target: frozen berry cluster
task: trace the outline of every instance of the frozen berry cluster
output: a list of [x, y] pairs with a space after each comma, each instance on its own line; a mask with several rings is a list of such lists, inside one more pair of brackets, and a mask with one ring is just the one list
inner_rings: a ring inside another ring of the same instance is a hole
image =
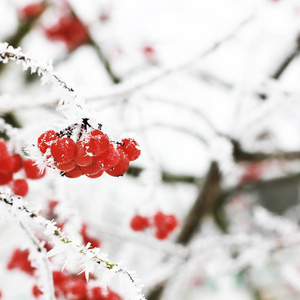
[[8, 185], [11, 189], [14, 194], [23, 197], [27, 195], [29, 189], [27, 181], [24, 177], [20, 179], [19, 173], [14, 179], [15, 174], [24, 171], [23, 173], [27, 179], [33, 180], [42, 178], [45, 174], [45, 170], [41, 171], [36, 164], [36, 162], [30, 159], [24, 159], [18, 154], [14, 153], [10, 153], [4, 140], [0, 139], [0, 185]]
[[[86, 280], [84, 274], [78, 275], [74, 275], [66, 272], [56, 271], [52, 271], [55, 294], [55, 298], [56, 297], [60, 299], [71, 300], [123, 300], [119, 295], [108, 288], [104, 290], [99, 287], [90, 285]], [[29, 258], [29, 251], [27, 250], [15, 249], [7, 265], [7, 269], [11, 270], [14, 269], [19, 269], [29, 275], [34, 276], [36, 269], [32, 267]], [[35, 298], [39, 298], [43, 293], [36, 284], [32, 288], [32, 293]], [[91, 277], [91, 282], [96, 278]]]
[[123, 176], [129, 167], [129, 162], [137, 159], [140, 155], [139, 146], [135, 140], [128, 138], [124, 139], [120, 142], [116, 142], [110, 141], [108, 136], [99, 129], [95, 129], [89, 124], [88, 119], [83, 119], [82, 124], [74, 124], [59, 132], [50, 129], [39, 136], [37, 146], [40, 151], [46, 160], [52, 159], [54, 167], [61, 171], [61, 174], [71, 178], [76, 178], [84, 175], [90, 178], [98, 178], [105, 172], [112, 176]]
[[163, 212], [159, 211], [151, 218], [144, 216], [140, 215], [136, 215], [131, 219], [130, 226], [134, 231], [142, 231], [147, 229], [148, 228], [152, 228], [154, 229], [155, 237], [160, 240], [163, 240], [167, 238], [174, 230], [178, 225], [178, 221], [175, 215], [169, 214], [171, 215], [164, 214]]

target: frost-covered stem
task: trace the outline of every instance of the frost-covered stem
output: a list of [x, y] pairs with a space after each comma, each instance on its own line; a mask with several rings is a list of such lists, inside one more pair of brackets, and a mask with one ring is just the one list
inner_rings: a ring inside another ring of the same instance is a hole
[[[11, 207], [11, 214], [20, 220], [26, 220], [32, 224], [32, 226], [36, 227], [42, 230], [44, 234], [50, 238], [55, 245], [54, 248], [49, 252], [56, 253], [74, 253], [84, 259], [84, 263], [87, 265], [91, 262], [96, 264], [100, 267], [102, 267], [115, 273], [122, 273], [129, 281], [134, 294], [132, 294], [130, 299], [141, 300], [145, 299], [141, 292], [141, 287], [137, 283], [135, 277], [125, 269], [120, 267], [117, 263], [110, 262], [108, 259], [100, 257], [105, 255], [99, 251], [101, 250], [96, 248], [90, 249], [74, 242], [67, 236], [52, 222], [44, 218], [36, 213], [29, 210], [24, 204], [21, 197], [13, 196], [8, 194], [0, 193], [0, 200]], [[86, 269], [86, 276], [89, 271]], [[54, 249], [56, 245], [58, 249]]]
[[24, 222], [21, 221], [19, 222], [21, 227], [35, 246], [36, 253], [37, 253], [36, 257], [38, 257], [42, 254], [42, 259], [46, 273], [45, 276], [43, 272], [40, 273], [41, 278], [42, 277], [46, 277], [43, 283], [42, 288], [43, 294], [48, 296], [50, 300], [55, 300], [54, 287], [53, 278], [51, 270], [48, 259], [46, 256], [46, 251], [45, 249], [40, 242], [33, 233]]
[[188, 60], [173, 67], [167, 68], [164, 70], [157, 73], [158, 74], [148, 76], [144, 81], [140, 81], [137, 83], [131, 85], [125, 84], [121, 85], [116, 89], [109, 93], [92, 97], [86, 98], [86, 100], [96, 100], [112, 98], [122, 98], [127, 96], [144, 88], [149, 86], [154, 83], [155, 83], [168, 76], [186, 69], [191, 67], [198, 61], [204, 58], [212, 53], [216, 50], [221, 46], [235, 37], [240, 31], [245, 26], [251, 21], [254, 20], [252, 16], [244, 20], [238, 25], [227, 35], [216, 42], [205, 50], [200, 52], [199, 54], [192, 58]]
[[[13, 53], [8, 50], [1, 53], [0, 54], [0, 58], [4, 64], [7, 60], [15, 60], [20, 61], [24, 63], [29, 67], [32, 68], [32, 64], [36, 62], [31, 58], [21, 52], [17, 53]], [[48, 75], [62, 87], [70, 92], [74, 92], [73, 88], [67, 86], [67, 84], [63, 81], [56, 75], [53, 73], [47, 68], [42, 67], [37, 65], [38, 66], [35, 66], [37, 73], [43, 75]], [[33, 68], [32, 71], [34, 72]]]

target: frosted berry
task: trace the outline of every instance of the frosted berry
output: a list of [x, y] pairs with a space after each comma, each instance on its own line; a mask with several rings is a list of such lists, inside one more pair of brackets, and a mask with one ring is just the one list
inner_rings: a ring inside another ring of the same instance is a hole
[[84, 175], [90, 178], [97, 178], [101, 176], [104, 172], [104, 171], [100, 169], [97, 173], [92, 175], [90, 174], [86, 174]]
[[37, 145], [42, 154], [44, 154], [51, 145], [52, 142], [58, 139], [58, 137], [55, 131], [53, 130], [49, 130], [45, 132], [38, 138], [38, 142]]
[[117, 165], [119, 161], [119, 153], [115, 148], [113, 144], [110, 144], [108, 150], [104, 153], [103, 154], [98, 156], [95, 158], [97, 162], [101, 169], [106, 170], [108, 170]]
[[26, 180], [22, 179], [17, 179], [10, 182], [10, 186], [12, 190], [12, 192], [16, 195], [23, 197], [27, 195], [28, 191], [28, 184]]
[[93, 156], [87, 154], [85, 143], [82, 141], [78, 141], [76, 144], [76, 150], [74, 158], [74, 161], [80, 166], [87, 166], [92, 164], [93, 162]]
[[118, 164], [114, 167], [110, 169], [105, 171], [108, 174], [116, 177], [124, 175], [127, 170], [128, 170], [129, 166], [129, 160], [127, 156], [122, 150], [118, 150], [119, 156], [119, 160]]
[[18, 154], [13, 154], [12, 159], [13, 157], [13, 171], [12, 169], [13, 173], [19, 172], [17, 171], [21, 170], [23, 163], [22, 157]]
[[138, 144], [134, 139], [126, 138], [127, 139], [122, 139], [122, 144], [118, 145], [118, 149], [121, 149], [128, 157], [130, 161], [134, 161], [135, 160], [140, 156], [141, 152], [141, 151]]
[[73, 160], [74, 156], [75, 156], [76, 146], [75, 142], [70, 138], [60, 138], [52, 142], [51, 147], [51, 154], [56, 162], [61, 163], [67, 163]]
[[108, 150], [110, 143], [108, 136], [101, 131], [96, 129], [95, 129], [88, 133], [87, 133], [83, 140], [83, 142], [85, 146], [86, 152], [95, 156], [98, 156], [104, 153]]
[[44, 170], [40, 170], [38, 166], [37, 166], [35, 161], [30, 159], [23, 161], [23, 167], [27, 178], [29, 179], [33, 179], [33, 180], [42, 178], [45, 174], [45, 168]]
[[14, 165], [14, 161], [13, 156], [11, 156], [10, 154], [8, 155], [4, 158], [2, 160], [0, 157], [0, 172], [5, 173], [9, 173], [13, 172]]
[[131, 219], [130, 226], [134, 231], [141, 231], [146, 229], [149, 225], [149, 219], [146, 217], [140, 215], [136, 215]]
[[38, 297], [44, 293], [39, 289], [37, 285], [34, 285], [32, 289], [32, 293], [35, 298], [40, 298]]
[[83, 23], [80, 22], [75, 16], [71, 15], [67, 15], [62, 17], [55, 25], [49, 28], [44, 28], [44, 31], [48, 39], [54, 41], [61, 41], [65, 43], [69, 51], [71, 51], [83, 44], [88, 43], [90, 39], [86, 28]]
[[4, 159], [5, 157], [9, 155], [9, 154], [6, 143], [3, 139], [0, 139], [0, 159]]
[[81, 176], [82, 174], [82, 173], [79, 167], [77, 165], [75, 168], [70, 171], [64, 173], [65, 176], [71, 178], [77, 178]]
[[0, 185], [5, 185], [9, 183], [12, 179], [13, 178], [13, 174], [11, 173], [1, 173], [0, 171]]
[[31, 263], [28, 257], [29, 257], [29, 251], [27, 250], [15, 249], [7, 265], [7, 269], [11, 270], [12, 269], [18, 268], [27, 273], [30, 275], [33, 275], [35, 270], [35, 268], [31, 266]]
[[91, 164], [93, 165], [80, 167], [81, 172], [84, 174], [94, 175], [98, 173], [100, 170], [100, 166], [99, 168], [98, 164], [95, 163]]
[[76, 161], [71, 160], [73, 161], [71, 161], [67, 163], [54, 163], [54, 164], [57, 168], [58, 169], [62, 171], [67, 172], [72, 170], [78, 165], [74, 162]]
[[178, 223], [176, 216], [172, 215], [167, 215], [160, 211], [155, 214], [153, 219], [155, 228], [155, 235], [158, 239], [162, 240], [168, 237], [169, 234], [177, 227]]

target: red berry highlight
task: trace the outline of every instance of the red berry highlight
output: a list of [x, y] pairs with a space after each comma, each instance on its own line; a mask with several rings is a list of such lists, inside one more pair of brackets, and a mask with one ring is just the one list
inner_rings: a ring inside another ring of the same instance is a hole
[[27, 195], [29, 189], [27, 181], [23, 179], [17, 179], [10, 182], [10, 186], [12, 190], [12, 192], [16, 195], [23, 197]]
[[98, 156], [104, 153], [108, 150], [110, 143], [108, 136], [101, 131], [96, 129], [95, 129], [88, 133], [87, 133], [83, 140], [84, 145], [87, 153], [96, 156]]
[[45, 174], [46, 170], [45, 169], [41, 171], [34, 160], [29, 159], [23, 161], [23, 167], [27, 178], [33, 180], [42, 178]]
[[74, 141], [70, 138], [60, 138], [52, 142], [51, 147], [51, 154], [56, 162], [61, 163], [67, 163], [73, 160], [76, 150], [76, 145]]
[[87, 154], [86, 147], [85, 143], [82, 141], [78, 141], [76, 144], [76, 150], [74, 158], [74, 161], [80, 166], [87, 166], [92, 164], [93, 162], [93, 156]]
[[121, 149], [128, 157], [130, 161], [134, 161], [135, 160], [140, 156], [141, 152], [141, 151], [138, 144], [134, 139], [126, 138], [127, 139], [122, 139], [122, 145], [118, 145], [118, 149]]
[[114, 167], [118, 164], [120, 157], [119, 153], [115, 148], [113, 144], [110, 144], [108, 150], [104, 153], [103, 154], [98, 156], [95, 158], [100, 168], [104, 170], [108, 170]]
[[130, 226], [134, 231], [142, 231], [149, 227], [149, 219], [146, 217], [140, 215], [136, 215], [131, 219]]
[[51, 145], [52, 142], [58, 139], [58, 137], [55, 131], [53, 130], [49, 130], [47, 131], [41, 135], [40, 136], [38, 139], [38, 141], [37, 145], [42, 154], [44, 154]]
[[114, 167], [110, 169], [105, 171], [108, 174], [112, 176], [118, 177], [119, 176], [123, 176], [128, 169], [129, 167], [129, 160], [127, 156], [123, 151], [119, 149], [118, 151], [119, 155], [119, 160], [118, 164]]

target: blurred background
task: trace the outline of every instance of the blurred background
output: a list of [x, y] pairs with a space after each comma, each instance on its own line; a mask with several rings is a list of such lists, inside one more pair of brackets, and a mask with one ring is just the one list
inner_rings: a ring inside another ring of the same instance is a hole
[[[80, 243], [94, 242], [114, 261], [121, 262], [130, 270], [135, 270], [148, 300], [171, 299], [177, 300], [218, 299], [292, 300], [300, 298], [299, 220], [300, 148], [300, 59], [300, 2], [296, 0], [192, 0], [178, 1], [63, 0], [49, 1], [0, 0], [0, 39], [41, 62], [51, 61], [57, 75], [84, 99], [86, 112], [91, 112], [112, 140], [120, 141], [124, 137], [131, 136], [139, 143], [142, 153], [123, 177], [113, 178], [106, 174], [96, 179], [85, 178], [69, 179], [50, 169], [40, 181], [29, 181], [29, 191], [25, 198], [30, 207], [39, 207], [42, 215], [63, 225], [64, 232]], [[40, 134], [49, 129], [60, 130], [72, 124], [72, 107], [58, 106], [60, 97], [56, 90], [41, 84], [39, 77], [16, 63], [0, 64], [0, 118], [15, 129], [8, 135], [2, 133], [11, 151], [24, 155], [28, 146], [35, 144]], [[44, 297], [31, 290], [39, 279], [7, 266], [13, 251], [23, 243], [25, 248], [28, 241], [15, 222], [5, 220], [0, 230], [1, 247], [0, 288], [3, 299], [31, 299]], [[175, 223], [166, 236], [159, 236], [155, 217], [160, 211]], [[148, 226], [139, 230], [131, 222], [136, 215], [147, 218]], [[59, 295], [57, 299], [120, 299], [70, 295]], [[125, 299], [120, 283], [112, 282], [109, 287]], [[7, 191], [8, 187], [2, 184], [1, 189]]]

